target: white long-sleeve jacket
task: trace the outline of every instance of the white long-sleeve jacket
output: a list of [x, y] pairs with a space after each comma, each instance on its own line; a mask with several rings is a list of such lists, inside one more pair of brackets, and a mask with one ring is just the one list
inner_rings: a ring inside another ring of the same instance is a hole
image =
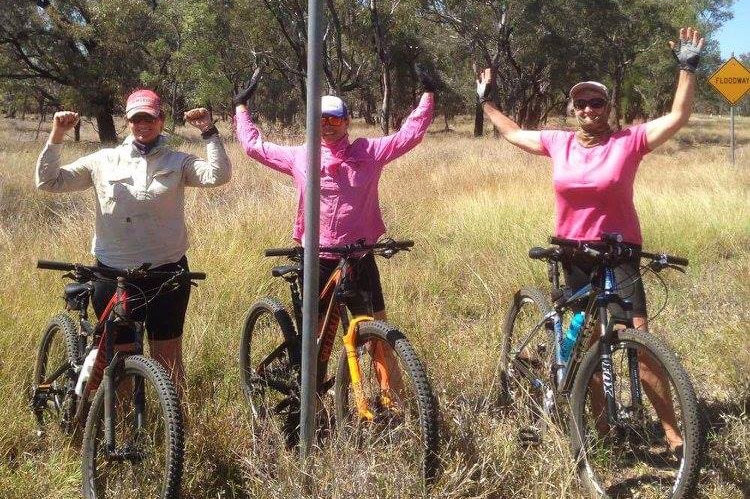
[[228, 182], [231, 176], [231, 165], [219, 137], [215, 135], [206, 140], [207, 160], [168, 148], [164, 136], [159, 137], [157, 145], [146, 155], [141, 155], [133, 145], [133, 137], [129, 136], [117, 147], [104, 149], [81, 158], [68, 165], [60, 166], [62, 144], [47, 144], [38, 158], [36, 173], [36, 185], [38, 189], [51, 192], [66, 192], [84, 190], [93, 186], [96, 194], [96, 209], [95, 228], [91, 251], [96, 258], [106, 265], [118, 268], [135, 268], [146, 262], [155, 266], [178, 261], [185, 253], [189, 246], [184, 214], [184, 187], [215, 187]]

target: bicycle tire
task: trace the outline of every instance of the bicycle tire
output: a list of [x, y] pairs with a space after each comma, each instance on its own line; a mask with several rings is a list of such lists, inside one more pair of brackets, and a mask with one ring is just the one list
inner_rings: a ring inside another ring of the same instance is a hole
[[[554, 361], [554, 332], [550, 322], [543, 319], [553, 310], [543, 291], [535, 288], [522, 288], [514, 294], [513, 301], [506, 315], [503, 326], [500, 355], [498, 401], [502, 408], [516, 417], [519, 428], [519, 438], [522, 444], [540, 444], [545, 437], [552, 420], [556, 422], [564, 421], [556, 409], [553, 365]], [[527, 338], [526, 346], [521, 348], [523, 341]]]
[[[105, 398], [104, 382], [97, 390], [87, 420], [83, 440], [82, 474], [83, 478], [83, 496], [88, 499], [98, 499], [104, 497], [157, 497], [168, 499], [180, 497], [180, 493], [184, 454], [184, 432], [182, 415], [177, 392], [165, 369], [153, 359], [135, 355], [126, 357], [116, 372], [115, 385], [116, 406], [115, 425], [117, 451], [135, 453], [132, 459], [112, 460], [107, 458], [105, 450], [104, 410]], [[123, 408], [132, 408], [132, 389], [134, 380], [143, 380], [146, 405], [145, 418], [146, 431], [134, 431], [133, 414]], [[157, 447], [156, 452], [148, 452], [143, 448], [150, 443]], [[128, 384], [122, 384], [125, 379], [130, 380]]]
[[284, 306], [274, 298], [266, 297], [252, 305], [246, 316], [241, 339], [239, 359], [242, 390], [254, 418], [263, 423], [263, 429], [279, 432], [289, 448], [297, 445], [299, 438], [300, 408], [300, 341], [289, 315]]
[[[335, 379], [334, 392], [337, 424], [341, 432], [355, 435], [359, 441], [369, 441], [370, 445], [383, 444], [390, 445], [389, 454], [395, 457], [399, 455], [408, 461], [413, 460], [414, 449], [420, 449], [415, 464], [427, 484], [432, 483], [439, 473], [439, 409], [426, 370], [407, 338], [398, 330], [383, 321], [367, 321], [359, 325], [356, 343], [362, 375], [362, 386], [371, 409], [375, 414], [375, 419], [371, 422], [360, 421], [351, 387], [351, 380], [345, 350], [340, 357]], [[378, 344], [386, 346], [395, 356], [404, 384], [404, 389], [400, 395], [389, 390], [389, 395], [397, 402], [395, 410], [383, 407], [383, 395], [370, 352]], [[398, 451], [394, 452], [394, 444]]]
[[[75, 323], [69, 315], [62, 313], [54, 316], [47, 325], [41, 340], [35, 364], [33, 383], [31, 389], [32, 409], [37, 418], [40, 435], [51, 428], [58, 428], [63, 435], [74, 435], [77, 425], [74, 420], [78, 398], [75, 394], [74, 389], [78, 375], [75, 371], [74, 365], [78, 364], [80, 356], [77, 331]], [[65, 363], [70, 364], [56, 381], [51, 383], [50, 392], [42, 401], [37, 392], [38, 385], [45, 384], [48, 376], [63, 368]]]
[[[571, 434], [572, 450], [583, 486], [592, 494], [601, 497], [629, 497], [637, 493], [639, 497], [680, 498], [691, 497], [698, 478], [703, 444], [696, 395], [688, 375], [673, 352], [662, 340], [647, 332], [633, 329], [614, 331], [612, 362], [615, 378], [614, 390], [618, 409], [618, 428], [612, 428], [600, 419], [600, 424], [608, 427], [596, 429], [596, 414], [603, 414], [592, 406], [589, 387], [590, 380], [600, 369], [599, 345], [595, 343], [584, 356], [571, 393]], [[634, 410], [630, 393], [630, 371], [627, 366], [628, 349], [635, 349], [641, 356], [645, 350], [660, 365], [668, 380], [676, 417], [683, 439], [682, 456], [672, 454], [666, 444], [660, 420], [647, 396], [643, 393], [643, 408]]]

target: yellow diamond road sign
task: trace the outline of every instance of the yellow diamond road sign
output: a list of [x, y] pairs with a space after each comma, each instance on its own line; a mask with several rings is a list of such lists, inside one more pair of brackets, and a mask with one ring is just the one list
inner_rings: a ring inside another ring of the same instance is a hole
[[709, 83], [721, 93], [732, 106], [741, 100], [746, 93], [750, 90], [750, 71], [744, 67], [742, 63], [732, 56], [728, 61], [719, 68], [709, 79]]

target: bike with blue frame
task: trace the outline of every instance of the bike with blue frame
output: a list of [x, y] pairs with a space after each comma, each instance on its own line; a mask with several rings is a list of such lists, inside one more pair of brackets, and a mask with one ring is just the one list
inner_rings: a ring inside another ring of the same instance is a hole
[[[646, 331], [634, 328], [630, 311], [632, 306], [619, 290], [629, 283], [617, 283], [614, 267], [626, 260], [640, 259], [642, 271], [628, 280], [641, 279], [644, 272], [653, 272], [666, 287], [658, 272], [668, 268], [684, 271], [689, 261], [675, 256], [636, 251], [616, 234], [605, 234], [599, 242], [586, 242], [550, 237], [551, 247], [530, 249], [529, 258], [547, 261], [551, 290], [546, 293], [536, 287], [525, 287], [516, 292], [504, 323], [500, 360], [500, 404], [519, 421], [522, 444], [544, 444], [550, 424], [570, 433], [572, 454], [584, 487], [597, 497], [687, 497], [692, 494], [698, 478], [703, 440], [695, 391], [688, 375], [672, 349], [661, 339]], [[584, 255], [595, 263], [589, 284], [574, 291], [560, 282], [560, 266], [573, 254]], [[659, 389], [663, 399], [655, 406], [645, 393], [641, 373], [646, 367], [668, 383]], [[665, 428], [679, 432], [683, 444], [672, 447], [665, 437]], [[615, 303], [626, 311], [626, 318], [612, 315], [608, 306]], [[664, 407], [674, 408], [674, 419], [664, 411]]]

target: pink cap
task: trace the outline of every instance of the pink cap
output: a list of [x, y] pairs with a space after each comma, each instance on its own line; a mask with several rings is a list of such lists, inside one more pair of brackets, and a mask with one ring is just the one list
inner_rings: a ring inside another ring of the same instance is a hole
[[161, 101], [159, 96], [153, 91], [146, 89], [142, 89], [133, 92], [127, 99], [126, 108], [126, 116], [128, 119], [139, 113], [145, 113], [157, 118], [161, 116]]

